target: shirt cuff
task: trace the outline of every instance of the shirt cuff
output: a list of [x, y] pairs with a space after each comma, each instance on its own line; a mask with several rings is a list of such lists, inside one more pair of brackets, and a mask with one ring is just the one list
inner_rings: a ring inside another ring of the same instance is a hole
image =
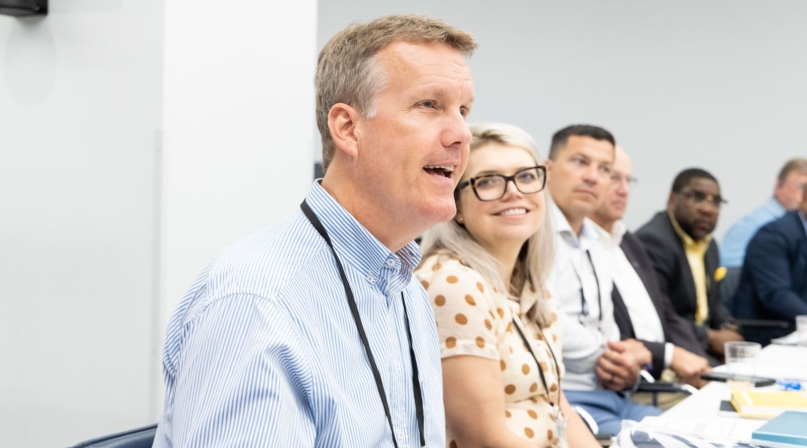
[[666, 344], [665, 342], [664, 359], [664, 368], [666, 369], [670, 368], [673, 359], [674, 349], [674, 345], [671, 343], [667, 342]]
[[626, 392], [633, 393], [637, 392], [642, 382], [643, 378], [641, 374], [641, 372], [637, 377], [636, 381], [635, 382], [630, 389], [626, 390]]

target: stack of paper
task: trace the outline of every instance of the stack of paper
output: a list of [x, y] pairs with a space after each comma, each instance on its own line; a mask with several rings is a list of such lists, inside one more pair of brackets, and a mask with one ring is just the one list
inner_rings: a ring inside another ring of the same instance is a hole
[[775, 338], [771, 340], [772, 343], [780, 345], [789, 345], [794, 346], [799, 344], [800, 340], [800, 335], [798, 332], [794, 332], [779, 338]]

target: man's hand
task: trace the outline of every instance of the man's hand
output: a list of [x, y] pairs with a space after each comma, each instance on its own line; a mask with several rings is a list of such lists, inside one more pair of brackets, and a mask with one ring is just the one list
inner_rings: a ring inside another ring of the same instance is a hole
[[604, 388], [616, 391], [621, 391], [633, 387], [637, 380], [639, 375], [639, 363], [628, 348], [628, 344], [617, 342], [608, 341], [608, 350], [600, 357], [596, 366], [595, 371], [599, 378], [601, 383]]
[[676, 346], [674, 348], [672, 362], [670, 367], [677, 375], [680, 380], [685, 383], [697, 388], [703, 387], [707, 382], [700, 378], [701, 374], [712, 371], [707, 359], [694, 354], [680, 347]]
[[724, 328], [719, 330], [708, 330], [708, 340], [711, 351], [722, 357], [725, 355], [724, 350], [724, 346], [725, 342], [734, 341], [742, 341], [745, 339], [737, 332], [728, 328]]
[[652, 354], [644, 345], [644, 344], [634, 339], [626, 339], [621, 341], [608, 341], [608, 345], [609, 349], [616, 351], [620, 353], [628, 352], [632, 354], [638, 364], [643, 365], [652, 365]]

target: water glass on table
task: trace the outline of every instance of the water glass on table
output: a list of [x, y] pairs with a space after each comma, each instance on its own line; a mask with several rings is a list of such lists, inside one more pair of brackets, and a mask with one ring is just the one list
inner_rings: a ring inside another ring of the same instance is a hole
[[761, 346], [759, 343], [743, 341], [729, 341], [724, 344], [726, 369], [730, 373], [745, 375], [755, 375], [755, 365], [756, 359], [761, 351]]
[[795, 317], [796, 325], [797, 345], [802, 346], [807, 346], [807, 315], [800, 315]]

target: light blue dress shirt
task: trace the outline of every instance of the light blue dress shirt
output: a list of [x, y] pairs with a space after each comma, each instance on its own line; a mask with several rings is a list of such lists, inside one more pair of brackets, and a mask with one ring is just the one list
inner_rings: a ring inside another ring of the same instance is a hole
[[806, 234], [807, 232], [807, 218], [803, 212], [801, 212], [799, 213], [803, 226], [804, 224], [805, 232]]
[[[280, 222], [223, 250], [201, 273], [179, 305], [169, 323], [163, 358], [166, 393], [164, 411], [153, 446], [157, 447], [393, 447], [391, 434], [368, 361], [353, 320], [332, 252], [299, 209]], [[385, 247], [315, 182], [306, 201], [328, 232], [348, 277], [386, 392], [399, 447], [419, 446], [410, 358], [401, 295], [404, 291], [418, 366], [425, 412], [425, 436], [428, 447], [445, 447], [445, 428], [440, 360], [434, 316], [425, 291], [412, 274], [422, 255], [414, 241], [394, 254]]]
[[741, 267], [744, 261], [745, 253], [748, 244], [757, 231], [766, 224], [782, 217], [786, 212], [785, 208], [772, 196], [767, 202], [746, 215], [730, 227], [719, 246], [721, 260], [721, 264], [726, 267]]

